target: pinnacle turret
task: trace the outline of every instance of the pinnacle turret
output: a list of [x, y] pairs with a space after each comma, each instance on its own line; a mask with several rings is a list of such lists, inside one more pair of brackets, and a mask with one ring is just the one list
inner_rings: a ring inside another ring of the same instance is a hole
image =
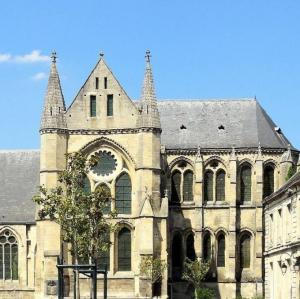
[[57, 58], [55, 50], [51, 57], [52, 60], [50, 72], [44, 106], [41, 122], [41, 129], [66, 129], [65, 111], [66, 111], [64, 99], [61, 88], [60, 81], [56, 66], [56, 60]]
[[140, 105], [140, 114], [138, 122], [138, 127], [147, 127], [160, 128], [160, 119], [158, 110], [153, 78], [151, 65], [150, 60], [151, 55], [149, 50], [148, 50], [145, 57], [146, 59], [146, 67], [143, 85], [141, 98]]

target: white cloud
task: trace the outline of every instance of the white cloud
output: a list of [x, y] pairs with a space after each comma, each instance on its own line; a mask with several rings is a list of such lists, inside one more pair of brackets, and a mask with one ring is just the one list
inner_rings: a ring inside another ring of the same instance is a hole
[[46, 62], [50, 61], [50, 57], [46, 55], [42, 55], [40, 50], [33, 50], [32, 52], [27, 54], [21, 55], [16, 55], [14, 56], [8, 53], [0, 53], [0, 63], [2, 62], [6, 62], [25, 63], [29, 63]]
[[38, 72], [40, 73], [37, 73], [31, 78], [36, 81], [42, 80], [46, 78], [47, 78], [47, 74], [43, 72]]
[[11, 55], [9, 54], [1, 54], [0, 52], [0, 62], [6, 62], [10, 60], [11, 59]]

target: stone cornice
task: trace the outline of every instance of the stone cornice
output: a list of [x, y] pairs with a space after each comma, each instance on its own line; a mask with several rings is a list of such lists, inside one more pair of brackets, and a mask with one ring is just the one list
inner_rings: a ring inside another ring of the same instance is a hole
[[161, 129], [159, 128], [147, 127], [142, 127], [140, 128], [125, 128], [103, 129], [66, 129], [48, 128], [42, 129], [40, 130], [40, 134], [53, 133], [57, 133], [73, 135], [103, 135], [124, 134], [135, 134], [143, 132], [161, 133]]
[[[166, 148], [165, 150], [166, 154], [171, 155], [196, 155], [197, 153], [197, 148], [180, 149], [180, 148], [175, 149], [170, 149]], [[231, 154], [232, 150], [232, 148], [201, 148], [201, 154], [212, 155], [227, 154]], [[257, 154], [258, 150], [256, 147], [250, 147], [248, 148], [235, 148], [236, 155], [237, 154]], [[281, 154], [286, 151], [285, 150], [284, 148], [264, 148], [263, 150], [262, 148], [262, 153], [267, 154]]]

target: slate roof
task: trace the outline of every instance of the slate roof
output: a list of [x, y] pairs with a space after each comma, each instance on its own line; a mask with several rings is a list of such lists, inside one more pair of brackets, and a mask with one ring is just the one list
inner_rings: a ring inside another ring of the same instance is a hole
[[39, 165], [40, 155], [39, 151], [18, 150], [16, 151], [0, 151], [0, 224], [9, 223], [33, 223], [35, 218], [35, 205], [31, 199], [38, 189], [39, 183]]
[[165, 100], [158, 101], [158, 108], [160, 113], [162, 133], [161, 139], [163, 145], [170, 149], [183, 148], [196, 148], [199, 146], [202, 148], [229, 148], [233, 147], [240, 148], [258, 148], [259, 142], [263, 148], [287, 149], [289, 142], [280, 131], [276, 131], [276, 125], [271, 119], [260, 105], [255, 99], [245, 99], [243, 100]]
[[[233, 146], [240, 148], [258, 147], [259, 141], [264, 148], [275, 148], [286, 149], [289, 143], [283, 134], [276, 131], [276, 126], [256, 100], [249, 99], [247, 100], [170, 100], [158, 101], [158, 108], [160, 113], [162, 132], [162, 144], [170, 149], [183, 148], [196, 148], [200, 146], [204, 148], [229, 148]], [[19, 150], [15, 151], [0, 151], [0, 224], [7, 223], [35, 223], [35, 206], [31, 199], [38, 189], [39, 183], [39, 163], [40, 155], [38, 150]]]

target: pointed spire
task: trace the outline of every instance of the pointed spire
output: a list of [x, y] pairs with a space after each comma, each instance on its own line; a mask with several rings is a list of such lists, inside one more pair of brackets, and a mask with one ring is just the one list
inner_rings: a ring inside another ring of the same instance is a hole
[[140, 114], [138, 122], [138, 126], [143, 127], [151, 127], [160, 128], [160, 120], [155, 93], [154, 84], [151, 65], [150, 60], [151, 55], [148, 49], [145, 56], [146, 60], [146, 67], [143, 85], [140, 106]]
[[197, 148], [196, 158], [195, 162], [197, 163], [198, 162], [203, 162], [202, 153], [201, 152], [201, 148], [199, 144]]
[[232, 148], [230, 156], [230, 161], [236, 161], [237, 159], [235, 148], [233, 145]]
[[50, 72], [45, 100], [44, 104], [44, 108], [41, 121], [41, 129], [62, 129], [66, 128], [65, 111], [66, 111], [65, 104], [61, 88], [60, 81], [56, 66], [56, 62], [57, 56], [55, 51], [53, 51], [51, 57], [52, 62]]
[[288, 144], [287, 151], [284, 152], [281, 158], [281, 163], [288, 162], [293, 163], [293, 159], [291, 150], [291, 146], [292, 145]]

